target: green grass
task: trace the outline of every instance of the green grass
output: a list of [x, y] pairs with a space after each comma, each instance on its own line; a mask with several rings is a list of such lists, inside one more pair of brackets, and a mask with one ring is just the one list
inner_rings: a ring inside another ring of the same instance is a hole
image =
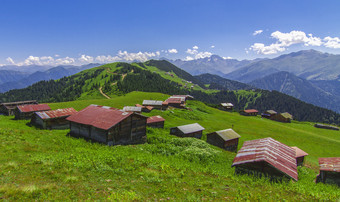
[[[193, 111], [176, 109], [164, 111], [155, 110], [146, 115], [162, 115], [166, 120], [165, 129], [148, 129], [148, 143], [140, 145], [120, 146], [110, 147], [66, 136], [69, 130], [40, 130], [26, 125], [29, 121], [18, 121], [6, 116], [0, 116], [0, 173], [0, 199], [7, 200], [112, 200], [118, 201], [161, 200], [191, 201], [212, 200], [218, 201], [227, 200], [276, 201], [280, 200], [297, 201], [326, 200], [335, 201], [340, 199], [340, 188], [331, 185], [315, 184], [314, 179], [318, 172], [317, 165], [317, 157], [323, 157], [340, 156], [340, 132], [314, 128], [311, 123], [294, 122], [289, 124], [275, 122], [257, 117], [245, 117], [235, 113], [224, 112], [208, 107], [199, 101], [189, 101], [188, 105]], [[270, 182], [265, 178], [257, 178], [246, 175], [235, 175], [234, 170], [231, 166], [235, 153], [227, 152], [206, 143], [202, 140], [187, 138], [182, 139], [169, 135], [169, 127], [196, 122], [206, 128], [204, 134], [217, 130], [233, 127], [235, 131], [241, 135], [239, 149], [246, 140], [268, 137], [272, 137], [290, 146], [297, 146], [310, 154], [307, 158], [307, 166], [299, 168], [299, 181]], [[105, 105], [120, 108], [126, 105], [133, 105], [141, 102], [145, 99], [167, 99], [167, 95], [152, 93], [133, 92], [124, 96], [111, 99], [98, 99], [48, 104], [54, 109], [65, 107], [72, 107], [79, 110], [91, 104]]]

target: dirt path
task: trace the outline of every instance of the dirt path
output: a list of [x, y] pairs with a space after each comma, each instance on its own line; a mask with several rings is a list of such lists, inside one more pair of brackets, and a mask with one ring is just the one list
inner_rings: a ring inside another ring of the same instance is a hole
[[99, 90], [102, 95], [108, 99], [112, 99], [102, 91], [102, 87], [100, 87]]

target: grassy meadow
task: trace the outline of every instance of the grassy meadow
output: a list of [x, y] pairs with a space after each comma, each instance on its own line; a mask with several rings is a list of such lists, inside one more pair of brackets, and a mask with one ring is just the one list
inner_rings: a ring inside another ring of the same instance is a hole
[[[333, 157], [340, 156], [340, 132], [314, 128], [313, 123], [305, 122], [281, 123], [255, 117], [244, 117], [236, 113], [224, 112], [207, 106], [199, 101], [188, 101], [188, 106], [191, 110], [174, 109], [165, 111], [154, 110], [150, 113], [144, 113], [148, 116], [159, 115], [166, 119], [165, 129], [148, 129], [147, 134], [148, 139], [147, 144], [111, 147], [66, 136], [69, 130], [41, 130], [28, 125], [29, 121], [13, 120], [13, 117], [0, 116], [0, 183], [0, 199], [5, 200], [113, 200], [117, 201], [162, 200], [190, 201], [213, 200], [263, 200], [276, 201], [280, 200], [297, 201], [325, 200], [334, 201], [340, 200], [340, 188], [332, 185], [315, 184], [314, 180], [318, 172], [318, 157]], [[258, 178], [246, 175], [235, 175], [231, 165], [236, 153], [231, 153], [210, 145], [204, 141], [207, 133], [232, 127], [241, 136], [239, 144], [240, 149], [244, 141], [261, 138], [271, 137], [289, 146], [297, 146], [308, 153], [305, 167], [299, 167], [299, 181], [272, 182], [265, 178]], [[128, 105], [141, 104], [144, 99], [157, 99], [164, 100], [169, 96], [157, 93], [132, 92], [124, 96], [107, 99], [82, 100], [60, 103], [53, 103], [49, 104], [52, 109], [71, 107], [80, 110], [91, 104], [104, 105], [119, 108]], [[169, 127], [198, 122], [205, 128], [203, 140], [188, 138], [179, 138], [169, 135]]]

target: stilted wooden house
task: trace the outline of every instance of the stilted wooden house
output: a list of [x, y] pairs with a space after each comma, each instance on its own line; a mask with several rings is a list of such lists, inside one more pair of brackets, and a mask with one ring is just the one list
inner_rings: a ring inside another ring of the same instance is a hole
[[153, 107], [151, 106], [145, 106], [138, 104], [134, 105], [137, 107], [141, 107], [142, 112], [147, 112], [148, 113], [152, 111], [153, 109]]
[[335, 184], [339, 186], [340, 186], [340, 157], [331, 157], [329, 158], [319, 158], [320, 173], [317, 177], [317, 182], [321, 182], [331, 184]]
[[338, 131], [340, 129], [338, 127], [329, 125], [319, 124], [315, 124], [314, 127], [319, 128], [325, 129], [336, 130]]
[[281, 122], [290, 123], [293, 118], [293, 116], [287, 112], [283, 112], [285, 113], [281, 113], [274, 115], [276, 116], [273, 116], [272, 120], [278, 121]]
[[241, 136], [231, 129], [224, 129], [226, 130], [222, 130], [207, 134], [207, 142], [210, 144], [217, 146], [221, 148], [229, 151], [236, 152], [237, 150], [238, 145], [238, 141]]
[[142, 107], [130, 106], [125, 106], [123, 109], [123, 111], [128, 112], [141, 113], [142, 111]]
[[146, 141], [146, 125], [147, 117], [142, 115], [131, 112], [127, 112], [114, 108], [103, 106], [91, 105], [71, 116], [66, 119], [70, 122], [70, 135], [77, 137], [82, 137], [97, 142], [103, 143], [109, 145], [129, 144], [133, 144], [142, 143]]
[[14, 112], [15, 116], [15, 119], [31, 119], [33, 114], [36, 112], [47, 111], [51, 110], [51, 108], [46, 104], [36, 104], [32, 105], [23, 105], [17, 106], [17, 107]]
[[147, 118], [147, 125], [148, 127], [157, 128], [164, 128], [164, 125], [165, 119], [158, 115], [159, 116], [154, 116]]
[[257, 116], [258, 114], [258, 110], [254, 109], [246, 109], [248, 110], [244, 110], [240, 111], [240, 114], [246, 116]]
[[186, 102], [186, 100], [192, 100], [195, 98], [193, 96], [189, 95], [174, 95], [169, 98], [173, 98], [184, 97]]
[[201, 139], [204, 128], [200, 125], [197, 123], [193, 123], [195, 124], [191, 124], [179, 126], [171, 128], [170, 129], [170, 134], [175, 135], [179, 137], [194, 137], [200, 139]]
[[184, 97], [170, 98], [172, 97], [168, 98], [169, 99], [165, 100], [164, 104], [172, 107], [180, 108], [184, 108], [185, 106], [185, 99]]
[[33, 116], [32, 117], [31, 122], [32, 124], [44, 129], [68, 129], [69, 127], [69, 121], [66, 120], [67, 117], [76, 113], [77, 111], [73, 108], [67, 108], [63, 109], [60, 109], [48, 111], [39, 112], [35, 112]]
[[229, 111], [233, 110], [234, 105], [231, 103], [221, 103], [220, 106], [222, 110]]
[[143, 100], [142, 106], [143, 105], [145, 107], [153, 107], [151, 108], [156, 109], [163, 110], [167, 108], [167, 104], [166, 106], [164, 102], [163, 104], [163, 101], [151, 100]]
[[295, 151], [296, 157], [295, 155], [296, 159], [297, 166], [302, 166], [304, 162], [304, 157], [308, 155], [309, 154], [297, 147], [292, 147]]
[[277, 112], [273, 110], [266, 110], [265, 112], [261, 114], [261, 117], [269, 119], [272, 119], [276, 114], [277, 116]]
[[232, 167], [236, 167], [235, 172], [238, 173], [245, 173], [259, 175], [265, 175], [270, 177], [273, 179], [282, 179], [282, 177], [292, 178], [297, 181], [298, 179], [298, 175], [294, 149], [271, 138], [263, 138], [265, 139], [260, 139], [248, 141], [244, 142], [242, 148], [238, 152], [233, 162]]
[[0, 106], [0, 113], [6, 115], [10, 116], [15, 114], [14, 113], [14, 112], [17, 106], [24, 105], [28, 105], [37, 104], [39, 103], [35, 100], [31, 100], [29, 101], [21, 101], [15, 102], [1, 103]]

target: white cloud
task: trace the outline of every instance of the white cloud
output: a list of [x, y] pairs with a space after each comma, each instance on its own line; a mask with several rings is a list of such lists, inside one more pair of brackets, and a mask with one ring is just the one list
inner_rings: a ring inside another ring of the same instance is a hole
[[187, 49], [186, 53], [193, 55], [197, 54], [198, 53], [197, 49]]
[[71, 65], [76, 63], [74, 62], [76, 62], [74, 58], [68, 57], [64, 57], [66, 58], [60, 58], [56, 59], [54, 64], [57, 65]]
[[95, 59], [91, 56], [85, 55], [81, 55], [81, 57], [77, 59], [82, 63], [92, 63], [94, 60]]
[[177, 49], [169, 49], [168, 52], [171, 53], [175, 54], [178, 53]]
[[230, 59], [234, 59], [231, 57], [221, 57], [226, 60]]
[[190, 56], [185, 56], [187, 57], [183, 60], [185, 61], [189, 61], [194, 60], [194, 58]]
[[255, 32], [254, 30], [253, 36], [255, 36], [262, 33], [264, 31], [262, 30], [256, 30]]
[[196, 50], [200, 47], [197, 46], [193, 46], [193, 49]]
[[213, 46], [212, 44], [211, 48], [215, 48], [214, 44]]
[[143, 52], [133, 53], [129, 53], [126, 51], [119, 51], [117, 55], [121, 60], [128, 61], [132, 61], [137, 60], [143, 62], [147, 61], [148, 60], [153, 57], [159, 56], [160, 55], [159, 51], [155, 52]]
[[276, 31], [271, 34], [272, 38], [276, 39], [276, 42], [267, 46], [262, 43], [255, 43], [251, 46], [249, 50], [252, 50], [259, 54], [269, 55], [270, 54], [276, 54], [276, 53], [285, 51], [289, 46], [296, 44], [302, 44], [305, 46], [321, 46], [323, 43], [320, 37], [313, 37], [312, 33], [307, 35], [303, 32], [301, 31], [292, 31], [288, 33], [283, 33], [279, 31]]
[[54, 57], [60, 57], [60, 55], [59, 54], [55, 54]]
[[210, 52], [199, 52], [198, 49], [199, 49], [198, 46], [194, 46], [194, 47], [191, 48], [193, 49], [187, 49], [186, 53], [190, 54], [191, 55], [193, 56], [187, 56], [184, 60], [188, 61], [196, 59], [207, 58], [205, 57], [209, 57], [213, 54]]
[[10, 57], [9, 56], [6, 60], [7, 62], [11, 64], [15, 64], [14, 60]]
[[329, 48], [333, 48], [335, 49], [340, 48], [340, 38], [336, 37], [333, 38], [328, 36], [324, 38], [325, 43], [324, 44], [325, 47]]

